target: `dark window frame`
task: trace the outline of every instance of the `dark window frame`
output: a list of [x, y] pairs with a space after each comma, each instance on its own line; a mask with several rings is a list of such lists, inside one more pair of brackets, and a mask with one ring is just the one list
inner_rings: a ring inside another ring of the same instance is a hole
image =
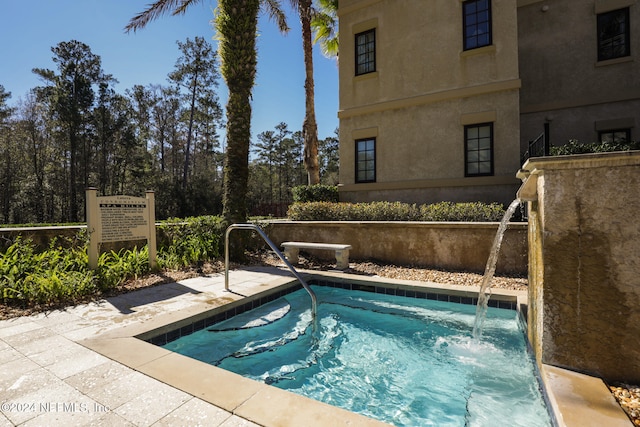
[[[630, 56], [630, 16], [629, 7], [622, 8], [602, 13], [597, 15], [597, 49], [598, 61], [603, 61]], [[615, 28], [616, 23], [612, 21], [622, 16], [623, 29]]]
[[[368, 30], [355, 34], [354, 40], [355, 50], [355, 75], [357, 76], [372, 73], [376, 71], [376, 29], [373, 28]], [[365, 38], [369, 35], [373, 35], [373, 40], [362, 40], [363, 36]], [[358, 51], [361, 46], [365, 50], [362, 52]], [[369, 58], [371, 54], [373, 58]]]
[[[494, 122], [487, 122], [486, 123], [482, 123], [467, 125], [464, 126], [464, 135], [465, 177], [492, 176], [494, 175]], [[489, 126], [489, 156], [490, 170], [485, 172], [469, 172], [469, 165], [474, 163], [478, 165], [478, 170], [480, 164], [485, 162], [480, 160], [478, 155], [478, 160], [470, 160], [470, 152], [475, 151], [479, 153], [487, 150], [480, 150], [479, 145], [480, 137], [472, 138], [469, 137], [469, 131], [474, 128], [479, 130], [480, 128]], [[475, 150], [470, 150], [470, 143], [473, 141], [477, 141]]]
[[[376, 148], [377, 142], [375, 137], [371, 137], [367, 138], [355, 139], [355, 183], [365, 183], [376, 182], [376, 162], [377, 164]], [[362, 161], [365, 165], [364, 168], [361, 168], [361, 160], [359, 158], [359, 154], [362, 152], [367, 152], [369, 151], [373, 153], [373, 158], [372, 163], [369, 168], [370, 160], [366, 160], [366, 159]], [[372, 149], [368, 149], [360, 150], [360, 143], [372, 142], [373, 144]], [[360, 172], [364, 172], [366, 176], [368, 172], [372, 172], [373, 176], [369, 179], [359, 179]]]
[[625, 142], [628, 142], [627, 143], [631, 141], [631, 129], [629, 128], [622, 128], [618, 129], [604, 130], [598, 132], [598, 141], [603, 144], [602, 136], [606, 134], [611, 134], [612, 136], [612, 141], [610, 142], [616, 143], [615, 134], [618, 133], [625, 133]]
[[[492, 34], [492, 15], [491, 0], [467, 0], [462, 3], [462, 7], [463, 29], [462, 33], [463, 37], [463, 50], [465, 51], [493, 45]], [[486, 32], [470, 34], [472, 30], [477, 30], [481, 24], [486, 24], [487, 28]], [[477, 6], [486, 1], [486, 9], [478, 11]], [[483, 19], [482, 14], [487, 13], [486, 19]], [[480, 39], [486, 35], [486, 41]]]

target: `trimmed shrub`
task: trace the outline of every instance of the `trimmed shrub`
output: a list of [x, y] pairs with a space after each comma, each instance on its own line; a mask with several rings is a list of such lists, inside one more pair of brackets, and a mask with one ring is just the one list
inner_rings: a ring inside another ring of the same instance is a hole
[[504, 207], [500, 204], [496, 203], [487, 204], [478, 202], [461, 203], [442, 202], [434, 204], [420, 206], [420, 216], [422, 221], [453, 221], [476, 222], [493, 222], [500, 221], [504, 215], [505, 211]]
[[302, 203], [313, 202], [339, 202], [338, 194], [338, 190], [336, 186], [325, 185], [321, 184], [296, 186], [292, 188], [293, 201]]
[[434, 204], [418, 206], [411, 204], [396, 202], [344, 203], [313, 202], [309, 203], [294, 203], [289, 207], [288, 216], [291, 220], [306, 221], [456, 221], [489, 222], [500, 221], [505, 211], [503, 206], [497, 203], [487, 204], [478, 202], [472, 203], [459, 203], [443, 202]]

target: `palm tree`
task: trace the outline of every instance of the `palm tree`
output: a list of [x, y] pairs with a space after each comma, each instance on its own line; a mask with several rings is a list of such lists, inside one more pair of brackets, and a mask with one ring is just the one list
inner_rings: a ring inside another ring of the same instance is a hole
[[[226, 134], [227, 144], [224, 181], [223, 208], [224, 221], [227, 225], [246, 222], [247, 216], [248, 157], [249, 153], [251, 113], [251, 94], [255, 79], [257, 62], [256, 39], [258, 16], [261, 4], [265, 7], [266, 12], [277, 21], [279, 28], [283, 31], [287, 31], [286, 20], [277, 0], [218, 0], [217, 14], [215, 18], [215, 27], [218, 33], [221, 64], [221, 73], [228, 86], [229, 98], [226, 108], [227, 120]], [[173, 15], [185, 14], [186, 9], [202, 0], [158, 0], [148, 6], [146, 10], [132, 18], [125, 28], [127, 32], [143, 28], [151, 21], [169, 12]], [[233, 252], [241, 256], [240, 248]]]
[[292, 7], [297, 10], [299, 15], [301, 24], [304, 59], [305, 71], [305, 116], [302, 129], [304, 144], [304, 163], [308, 176], [308, 184], [312, 185], [320, 183], [318, 156], [318, 147], [317, 124], [315, 116], [315, 105], [313, 62], [312, 39], [311, 24], [314, 13], [312, 6], [312, 0], [290, 0]]
[[339, 0], [318, 0], [319, 6], [319, 11], [315, 14], [311, 24], [315, 32], [314, 43], [320, 42], [320, 44], [323, 55], [330, 58], [338, 56], [339, 41], [338, 40], [338, 22], [337, 13]]

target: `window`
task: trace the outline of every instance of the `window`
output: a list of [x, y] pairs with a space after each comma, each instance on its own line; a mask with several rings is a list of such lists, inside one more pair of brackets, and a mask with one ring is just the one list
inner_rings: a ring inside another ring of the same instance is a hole
[[375, 182], [375, 138], [364, 139], [356, 140], [356, 183]]
[[598, 61], [602, 61], [621, 57], [630, 56], [630, 50], [629, 15], [629, 7], [600, 14], [598, 14], [597, 19], [598, 47]]
[[616, 144], [621, 143], [625, 143], [630, 141], [630, 129], [620, 129], [616, 130], [600, 131], [599, 134], [599, 139], [601, 143]]
[[490, 45], [492, 44], [492, 36], [491, 15], [490, 0], [469, 0], [463, 2], [463, 30], [464, 50], [468, 50]]
[[355, 58], [356, 66], [356, 75], [360, 75], [377, 71], [376, 70], [375, 55], [375, 29], [372, 29], [355, 35], [355, 50], [356, 54]]
[[483, 124], [465, 126], [465, 176], [480, 176], [493, 175], [493, 123], [487, 123]]

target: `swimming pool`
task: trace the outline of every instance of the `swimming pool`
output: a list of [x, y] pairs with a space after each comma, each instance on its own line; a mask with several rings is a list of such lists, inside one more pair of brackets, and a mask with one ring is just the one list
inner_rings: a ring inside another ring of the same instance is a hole
[[535, 368], [527, 353], [524, 336], [515, 311], [490, 308], [482, 341], [478, 342], [471, 338], [476, 306], [314, 286], [319, 301], [317, 329], [312, 326], [308, 297], [304, 291], [297, 291], [253, 310], [167, 343], [165, 348], [272, 385], [399, 426], [448, 425], [454, 426], [473, 425], [551, 425], [535, 376]]

